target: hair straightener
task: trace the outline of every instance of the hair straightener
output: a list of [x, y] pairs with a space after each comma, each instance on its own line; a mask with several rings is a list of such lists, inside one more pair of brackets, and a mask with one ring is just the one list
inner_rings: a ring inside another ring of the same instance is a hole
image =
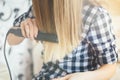
[[[36, 36], [35, 40], [46, 41], [51, 42], [58, 43], [57, 35], [56, 34], [48, 33], [40, 32], [39, 30], [37, 37]], [[22, 32], [21, 34], [21, 29], [20, 28], [16, 29], [13, 29], [13, 28], [9, 30], [8, 33], [8, 34], [11, 33], [17, 36], [22, 37], [23, 37]]]
[[[8, 69], [10, 77], [10, 80], [13, 80], [12, 77], [11, 71], [9, 65], [6, 55], [6, 43], [7, 37], [10, 33], [15, 35], [19, 37], [23, 37], [22, 33], [20, 28], [14, 29], [16, 28], [12, 28], [7, 32], [4, 45], [4, 55]], [[42, 32], [39, 31], [37, 37], [36, 36], [35, 40], [46, 41], [51, 42], [58, 43], [58, 40], [57, 35], [53, 34], [46, 33]]]

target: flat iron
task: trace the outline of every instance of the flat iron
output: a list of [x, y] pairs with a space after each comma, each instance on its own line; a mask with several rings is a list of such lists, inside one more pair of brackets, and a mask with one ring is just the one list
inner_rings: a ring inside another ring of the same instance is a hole
[[[58, 43], [58, 40], [57, 35], [50, 33], [46, 33], [39, 31], [37, 37], [34, 39], [37, 40], [46, 41], [51, 42]], [[11, 28], [8, 32], [8, 34], [11, 33], [19, 37], [23, 37], [22, 32], [21, 34], [21, 29], [19, 28], [15, 29]]]

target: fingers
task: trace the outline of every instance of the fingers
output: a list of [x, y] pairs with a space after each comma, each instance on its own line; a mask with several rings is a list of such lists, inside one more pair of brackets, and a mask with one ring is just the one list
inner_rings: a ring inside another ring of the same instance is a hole
[[31, 33], [30, 29], [29, 24], [25, 23], [25, 25], [23, 26], [25, 26], [24, 30], [26, 34], [26, 37], [29, 38], [30, 38], [30, 31]]
[[21, 26], [20, 24], [21, 28], [22, 34], [24, 37], [28, 37], [26, 35], [25, 29], [24, 25], [25, 27], [24, 22], [25, 21], [21, 22]]
[[34, 38], [34, 33], [33, 35], [34, 27], [33, 23], [31, 19], [26, 20], [29, 22], [25, 22], [28, 24], [25, 24], [29, 26], [25, 26], [29, 29], [26, 29], [27, 35], [29, 38], [33, 40]]
[[36, 36], [37, 38], [38, 32], [38, 28], [36, 22], [36, 20], [34, 19], [32, 19], [33, 24], [34, 28], [33, 33], [35, 38]]
[[35, 19], [29, 19], [31, 18], [27, 19], [26, 20], [22, 22], [20, 26], [21, 26], [22, 34], [23, 36], [29, 38], [33, 40], [36, 36], [37, 38], [38, 31], [38, 27], [37, 27]]

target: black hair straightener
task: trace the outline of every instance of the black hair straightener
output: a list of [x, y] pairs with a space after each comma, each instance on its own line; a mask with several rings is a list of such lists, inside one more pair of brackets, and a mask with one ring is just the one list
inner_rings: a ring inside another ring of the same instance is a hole
[[[7, 32], [4, 45], [4, 55], [8, 69], [10, 77], [10, 80], [13, 80], [12, 77], [11, 71], [9, 65], [6, 55], [6, 44], [7, 36], [11, 33], [19, 37], [23, 37], [22, 33], [20, 28], [12, 28]], [[38, 32], [38, 34], [36, 38], [35, 39], [35, 40], [46, 41], [51, 42], [58, 43], [58, 40], [57, 35], [53, 34], [46, 33], [40, 32]]]
[[[57, 35], [51, 33], [50, 35], [50, 33], [46, 33], [42, 32], [39, 31], [37, 37], [36, 36], [35, 40], [46, 41], [51, 42], [58, 43]], [[21, 34], [21, 29], [20, 28], [16, 29], [13, 29], [13, 28], [9, 30], [8, 33], [8, 34], [11, 33], [17, 36], [22, 37], [23, 37], [22, 32]]]

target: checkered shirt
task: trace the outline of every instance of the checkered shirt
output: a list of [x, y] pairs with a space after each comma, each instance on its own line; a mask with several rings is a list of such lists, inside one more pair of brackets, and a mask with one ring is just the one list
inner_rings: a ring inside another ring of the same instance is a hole
[[[83, 21], [83, 25], [82, 27], [83, 31], [82, 36], [81, 34], [82, 39], [80, 43], [71, 53], [67, 55], [62, 59], [53, 64], [58, 66], [57, 67], [48, 65], [48, 63], [45, 65], [44, 63], [43, 67], [40, 72], [38, 76], [33, 79], [39, 80], [43, 80], [44, 79], [39, 76], [44, 76], [45, 79], [46, 80], [53, 78], [59, 77], [68, 74], [76, 72], [80, 72], [91, 71], [98, 69], [100, 67], [105, 64], [111, 64], [117, 62], [117, 56], [115, 44], [115, 37], [113, 34], [112, 27], [112, 22], [110, 17], [106, 10], [99, 6], [87, 5], [83, 7], [83, 15], [82, 17]], [[15, 26], [19, 26], [21, 22], [22, 21], [27, 18], [30, 17], [32, 17], [31, 12], [32, 12], [30, 8], [30, 10], [24, 14], [20, 17], [15, 20], [14, 25]], [[45, 77], [46, 75], [47, 77], [46, 79]]]

